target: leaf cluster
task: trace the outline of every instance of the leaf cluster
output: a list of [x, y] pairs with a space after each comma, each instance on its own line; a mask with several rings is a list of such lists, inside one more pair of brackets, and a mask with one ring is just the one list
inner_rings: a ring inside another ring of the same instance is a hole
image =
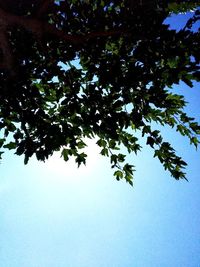
[[[78, 165], [86, 163], [85, 144], [82, 140], [86, 138], [98, 138], [97, 144], [101, 149], [101, 154], [110, 158], [111, 165], [117, 180], [124, 178], [131, 185], [134, 167], [126, 162], [126, 155], [121, 152], [122, 147], [126, 148], [128, 153], [136, 153], [142, 148], [134, 132], [140, 131], [146, 140], [146, 144], [154, 150], [155, 155], [175, 179], [185, 178], [184, 168], [186, 164], [176, 153], [169, 143], [164, 140], [159, 130], [152, 130], [152, 124], [168, 125], [190, 139], [191, 144], [198, 145], [198, 137], [200, 133], [200, 127], [197, 122], [183, 111], [186, 104], [183, 96], [175, 94], [172, 89], [174, 84], [178, 84], [182, 81], [192, 88], [194, 80], [199, 82], [200, 78], [200, 34], [191, 30], [191, 26], [199, 20], [199, 5], [185, 4], [180, 4], [170, 1], [150, 1], [154, 4], [149, 5], [147, 1], [140, 1], [141, 4], [131, 5], [132, 1], [112, 1], [108, 0], [94, 1], [55, 1], [53, 8], [46, 11], [45, 16], [39, 19], [40, 23], [46, 23], [52, 26], [45, 32], [38, 31], [33, 32], [21, 27], [14, 25], [6, 32], [14, 62], [12, 76], [7, 67], [0, 67], [0, 125], [2, 136], [0, 140], [0, 146], [4, 149], [14, 149], [16, 154], [25, 156], [25, 163], [34, 155], [40, 160], [44, 161], [56, 151], [61, 151], [63, 158], [67, 161], [69, 157], [74, 156]], [[185, 28], [179, 31], [172, 30], [163, 22], [172, 13], [190, 9], [192, 5], [197, 9], [193, 18], [188, 23]], [[35, 18], [35, 8], [30, 6], [26, 14], [14, 14], [23, 18]], [[0, 47], [0, 58], [5, 50]]]

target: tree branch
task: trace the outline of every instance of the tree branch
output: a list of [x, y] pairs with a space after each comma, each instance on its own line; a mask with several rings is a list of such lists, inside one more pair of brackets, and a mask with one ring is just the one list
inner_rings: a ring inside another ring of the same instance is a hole
[[[17, 26], [23, 28], [37, 37], [35, 38], [39, 40], [46, 35], [51, 35], [60, 39], [71, 43], [77, 45], [94, 38], [101, 37], [115, 36], [124, 34], [124, 31], [120, 30], [116, 30], [105, 32], [93, 32], [83, 35], [72, 35], [65, 32], [57, 28], [52, 24], [50, 24], [37, 18], [33, 18], [20, 16], [9, 13], [0, 8], [0, 47], [2, 51], [3, 62], [2, 66], [5, 66], [5, 68], [10, 70], [13, 69], [13, 57], [12, 53], [7, 36], [7, 30]], [[42, 13], [46, 9], [48, 4], [50, 4], [51, 0], [46, 0], [42, 6], [39, 10], [38, 15]]]
[[13, 60], [12, 51], [9, 42], [8, 37], [6, 31], [7, 30], [2, 27], [0, 27], [0, 47], [2, 54], [2, 61], [0, 65], [0, 69], [1, 68], [8, 70], [13, 77], [14, 74], [14, 64]]
[[51, 5], [52, 7], [54, 2], [53, 0], [47, 0], [43, 1], [43, 2], [40, 7], [36, 13], [36, 17], [42, 17], [40, 16], [44, 15], [45, 12], [47, 12]]

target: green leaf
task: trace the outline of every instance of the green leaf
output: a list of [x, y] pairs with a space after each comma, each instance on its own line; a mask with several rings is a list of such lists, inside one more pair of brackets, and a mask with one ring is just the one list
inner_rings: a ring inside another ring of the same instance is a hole
[[0, 159], [2, 159], [2, 154], [5, 152], [1, 151], [0, 151]]
[[196, 150], [200, 142], [197, 137], [194, 136], [190, 138], [190, 143], [194, 145], [196, 148]]
[[69, 159], [69, 150], [65, 148], [62, 150], [61, 156], [62, 155], [65, 161], [68, 161]]
[[87, 146], [82, 140], [78, 142], [77, 145], [78, 149], [82, 149], [86, 147]]
[[109, 156], [109, 153], [107, 148], [103, 148], [100, 153], [101, 155], [105, 156]]
[[155, 143], [154, 137], [153, 139], [150, 135], [147, 139], [147, 140], [146, 144], [149, 145], [153, 148]]
[[0, 146], [1, 148], [6, 140], [5, 138], [0, 138]]
[[119, 170], [118, 170], [114, 172], [114, 175], [118, 181], [123, 178], [123, 172]]
[[5, 148], [9, 149], [9, 150], [17, 148], [16, 147], [16, 143], [15, 142], [11, 142], [9, 143], [4, 145], [3, 148]]
[[99, 146], [102, 147], [106, 147], [107, 143], [104, 139], [100, 139], [95, 143]]
[[120, 162], [124, 162], [126, 156], [123, 154], [119, 153], [117, 157], [117, 160]]
[[29, 160], [29, 157], [26, 153], [24, 159], [24, 164], [27, 165]]
[[78, 165], [78, 167], [82, 164], [86, 165], [84, 164], [86, 164], [86, 159], [87, 155], [84, 153], [80, 153], [82, 154], [78, 154], [76, 158], [76, 160], [75, 160]]

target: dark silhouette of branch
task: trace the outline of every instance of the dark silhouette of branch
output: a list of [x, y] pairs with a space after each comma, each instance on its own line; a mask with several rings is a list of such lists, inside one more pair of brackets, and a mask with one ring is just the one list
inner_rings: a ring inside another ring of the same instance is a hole
[[[21, 16], [15, 15], [7, 12], [0, 8], [0, 47], [2, 51], [2, 64], [0, 65], [1, 69], [3, 67], [10, 70], [14, 67], [13, 66], [12, 51], [11, 51], [8, 38], [6, 37], [8, 29], [18, 26], [23, 28], [34, 35], [39, 42], [44, 35], [50, 35], [62, 40], [69, 42], [75, 45], [81, 44], [84, 41], [95, 38], [99, 37], [103, 37], [114, 36], [124, 34], [124, 31], [120, 30], [116, 30], [104, 32], [103, 31], [99, 32], [93, 32], [83, 35], [74, 35], [68, 34], [61, 30], [56, 28], [53, 24], [50, 24], [37, 18], [32, 18]], [[47, 8], [47, 4], [48, 4], [52, 1], [48, 0], [44, 4], [39, 11], [38, 15], [42, 13]]]
[[36, 17], [42, 17], [42, 15], [44, 15], [49, 9], [49, 8], [53, 6], [54, 2], [53, 0], [46, 0], [42, 2], [40, 6], [36, 13]]

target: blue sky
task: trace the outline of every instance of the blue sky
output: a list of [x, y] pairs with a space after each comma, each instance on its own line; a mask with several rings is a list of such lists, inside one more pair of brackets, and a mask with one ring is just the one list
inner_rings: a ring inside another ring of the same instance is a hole
[[[27, 166], [23, 166], [23, 158], [6, 153], [0, 165], [0, 267], [119, 267], [200, 267], [200, 211], [199, 207], [200, 199], [200, 167], [199, 160], [200, 152], [191, 147], [188, 140], [165, 128], [164, 135], [174, 146], [180, 155], [188, 162], [187, 175], [189, 182], [174, 180], [152, 156], [152, 151], [146, 148], [136, 157], [132, 155], [129, 160], [135, 165], [137, 170], [135, 175], [133, 188], [123, 181], [118, 182], [113, 178], [109, 160], [100, 156], [94, 142], [90, 141], [88, 145], [88, 160], [87, 167], [77, 168], [72, 161], [65, 163], [56, 155], [45, 163], [38, 162], [33, 158]], [[189, 114], [200, 119], [199, 112], [200, 96], [199, 85], [195, 84], [194, 88], [189, 88], [182, 83], [176, 90], [185, 95], [189, 103], [187, 110]]]

